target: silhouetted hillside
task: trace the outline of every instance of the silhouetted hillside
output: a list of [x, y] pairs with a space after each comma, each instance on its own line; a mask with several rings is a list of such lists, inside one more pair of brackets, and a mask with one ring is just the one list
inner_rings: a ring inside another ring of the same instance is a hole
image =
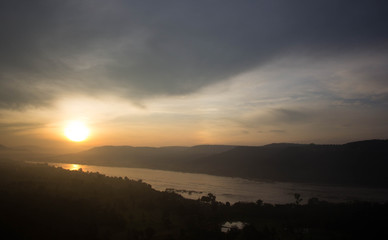
[[0, 150], [9, 150], [9, 148], [5, 146], [0, 144]]
[[[212, 193], [197, 200], [189, 200], [170, 192], [158, 192], [149, 185], [141, 182], [119, 177], [107, 177], [98, 173], [65, 170], [44, 165], [28, 164], [0, 159], [0, 231], [6, 239], [128, 239], [158, 240], [173, 239], [191, 240], [202, 239], [206, 240], [279, 239], [289, 240], [308, 239], [386, 239], [388, 235], [386, 228], [386, 222], [382, 221], [388, 214], [388, 204], [360, 202], [352, 202], [337, 204], [325, 202], [315, 198], [305, 200], [302, 205], [296, 193], [294, 203], [279, 205], [270, 205], [259, 200], [255, 203], [238, 203], [232, 204], [218, 202]], [[241, 230], [232, 228], [228, 233], [221, 232], [221, 225], [227, 221], [241, 221], [248, 224]]]
[[109, 146], [94, 148], [80, 153], [50, 158], [51, 161], [98, 165], [103, 165], [125, 167], [136, 167], [204, 173], [226, 176], [275, 180], [280, 181], [292, 181], [336, 184], [378, 186], [388, 187], [388, 177], [386, 173], [388, 169], [388, 140], [370, 140], [350, 143], [342, 145], [326, 145], [279, 143], [262, 146], [227, 146], [205, 145], [190, 147], [167, 147], [159, 148], [119, 146]]
[[338, 184], [361, 185], [388, 186], [388, 177], [386, 173], [388, 170], [388, 140], [372, 140], [370, 141], [355, 142], [342, 145], [320, 145], [310, 144], [306, 145], [296, 144], [272, 144], [260, 147], [237, 147], [232, 150], [201, 159], [191, 163], [190, 168], [196, 171], [219, 175], [244, 177], [285, 181], [296, 181]]
[[106, 146], [93, 148], [89, 150], [78, 153], [59, 156], [48, 159], [52, 161], [75, 163], [101, 165], [113, 166], [130, 167], [155, 168], [158, 169], [174, 169], [179, 166], [184, 162], [209, 156], [232, 149], [235, 146], [213, 145], [198, 145], [200, 146], [186, 147], [163, 147], [159, 148], [149, 147], [114, 146]]

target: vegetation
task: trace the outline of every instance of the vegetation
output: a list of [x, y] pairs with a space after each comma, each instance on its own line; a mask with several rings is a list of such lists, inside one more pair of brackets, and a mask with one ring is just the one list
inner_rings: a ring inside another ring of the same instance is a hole
[[[299, 194], [295, 194], [295, 202], [283, 205], [272, 205], [259, 200], [255, 203], [244, 203], [240, 202], [233, 204], [217, 202], [215, 195], [209, 194], [198, 200], [185, 199], [173, 192], [158, 192], [145, 183], [124, 178], [108, 177], [100, 174], [80, 171], [70, 171], [45, 165], [37, 165], [5, 160], [1, 160], [0, 165], [0, 230], [4, 236], [10, 236], [10, 239], [224, 239], [374, 239], [388, 237], [388, 229], [384, 220], [388, 214], [388, 204], [360, 202], [352, 202], [336, 204], [321, 201], [317, 199], [303, 200]], [[227, 233], [220, 232], [222, 224], [227, 221], [241, 221], [248, 224], [241, 230], [233, 228]]]
[[249, 178], [266, 179], [278, 181], [306, 182], [374, 187], [388, 187], [388, 160], [388, 140], [370, 140], [338, 145], [294, 144], [272, 144], [258, 147], [238, 146], [214, 146], [208, 145], [188, 147], [140, 148], [124, 146], [116, 147], [101, 147], [75, 154], [47, 158], [45, 161], [78, 163], [82, 164], [127, 167], [136, 167], [177, 171], [204, 173], [215, 175]]

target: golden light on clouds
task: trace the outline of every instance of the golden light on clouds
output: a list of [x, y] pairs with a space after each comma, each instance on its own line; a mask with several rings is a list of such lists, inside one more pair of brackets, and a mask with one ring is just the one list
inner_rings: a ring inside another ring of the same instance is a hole
[[89, 129], [83, 122], [77, 121], [73, 121], [69, 123], [68, 123], [64, 131], [65, 136], [70, 140], [76, 142], [80, 142], [86, 140], [89, 135]]

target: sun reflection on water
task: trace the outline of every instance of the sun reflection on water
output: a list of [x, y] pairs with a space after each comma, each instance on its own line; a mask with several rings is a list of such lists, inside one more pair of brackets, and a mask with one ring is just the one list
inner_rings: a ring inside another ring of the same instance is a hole
[[69, 168], [68, 169], [72, 171], [75, 171], [80, 169], [81, 168], [80, 165], [76, 164], [71, 164]]

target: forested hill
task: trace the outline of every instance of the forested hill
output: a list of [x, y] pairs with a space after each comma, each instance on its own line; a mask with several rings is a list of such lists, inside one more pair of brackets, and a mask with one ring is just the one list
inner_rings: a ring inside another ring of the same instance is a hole
[[[325, 202], [315, 198], [304, 200], [302, 205], [297, 197], [294, 203], [282, 205], [272, 205], [259, 200], [255, 203], [223, 203], [216, 201], [216, 196], [209, 194], [197, 200], [189, 200], [171, 192], [159, 192], [153, 189], [147, 184], [125, 178], [109, 177], [96, 173], [77, 171], [67, 171], [59, 168], [0, 159], [0, 232], [9, 239], [124, 239], [162, 240], [171, 239], [193, 240], [200, 239], [206, 240], [277, 239], [293, 240], [305, 239], [387, 239], [386, 223], [382, 220], [388, 215], [388, 204], [360, 202], [351, 202], [338, 204]], [[228, 233], [221, 233], [221, 225], [227, 221], [238, 221], [248, 224], [241, 230], [232, 228]]]
[[292, 181], [337, 184], [374, 186], [379, 187], [388, 187], [388, 140], [369, 140], [338, 145], [293, 144], [285, 143], [273, 144], [262, 146], [229, 146], [207, 145], [188, 147], [167, 147], [161, 148], [117, 146], [110, 146], [95, 148], [79, 153], [55, 157], [48, 159], [51, 161], [124, 167], [138, 167], [179, 171], [205, 173], [217, 175], [264, 179], [282, 181]]
[[386, 140], [372, 140], [368, 141], [354, 142], [342, 145], [319, 145], [311, 144], [307, 145], [295, 144], [273, 144], [260, 147], [236, 147], [229, 151], [200, 159], [194, 162], [188, 167], [194, 171], [218, 175], [243, 177], [289, 181], [311, 182], [335, 184], [378, 186], [388, 187], [388, 141]]

